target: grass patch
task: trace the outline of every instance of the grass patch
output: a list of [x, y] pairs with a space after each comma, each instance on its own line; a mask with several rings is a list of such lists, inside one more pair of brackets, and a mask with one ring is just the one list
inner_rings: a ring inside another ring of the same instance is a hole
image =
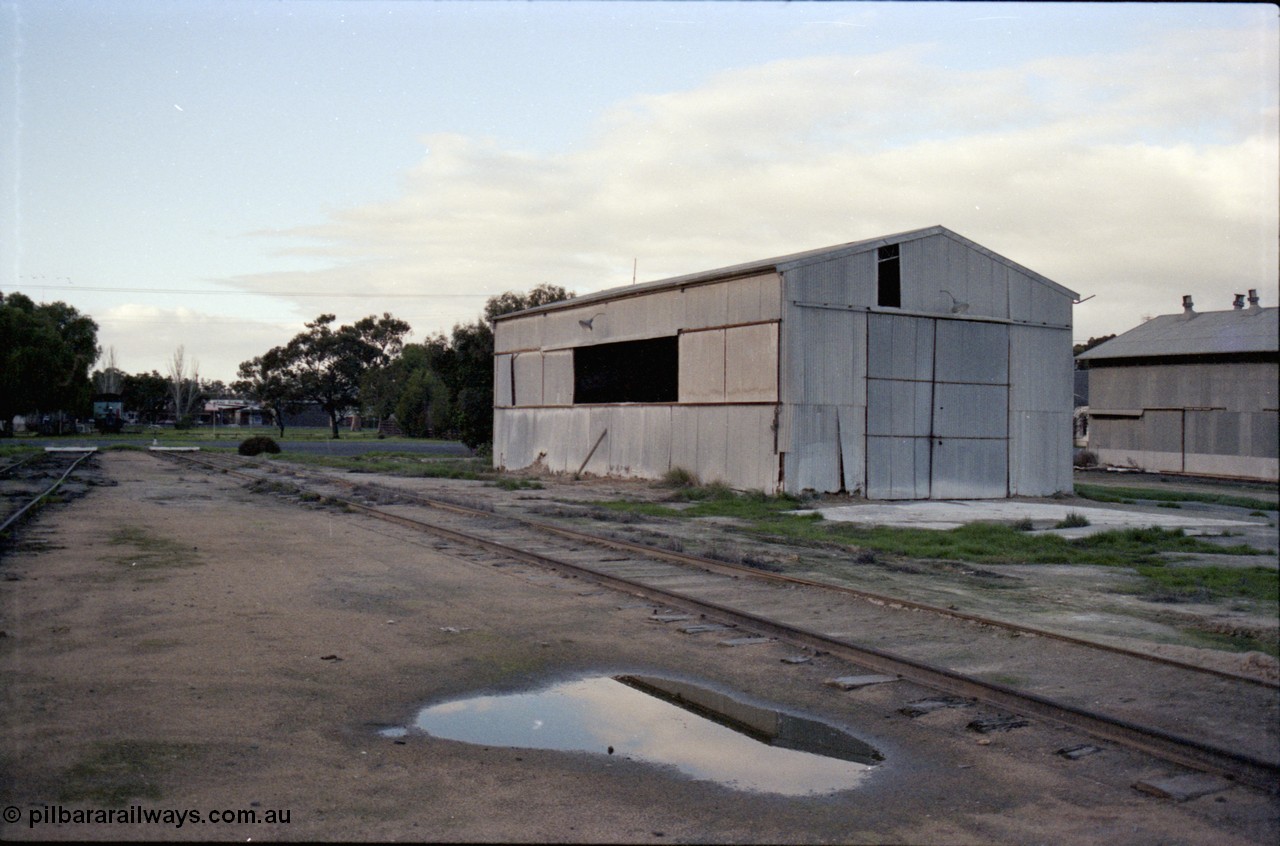
[[1153, 598], [1172, 602], [1191, 601], [1204, 601], [1228, 598], [1237, 598], [1273, 603], [1280, 600], [1280, 575], [1276, 570], [1262, 567], [1230, 568], [1207, 566], [1170, 566], [1158, 563], [1137, 566], [1137, 571], [1147, 582], [1147, 593]]
[[[601, 509], [646, 516], [671, 518], [730, 517], [743, 521], [749, 533], [790, 543], [836, 544], [909, 558], [950, 560], [990, 564], [1052, 564], [1130, 566], [1159, 563], [1163, 552], [1255, 555], [1267, 553], [1246, 545], [1222, 546], [1188, 535], [1181, 529], [1138, 528], [1103, 531], [1085, 538], [1067, 539], [1057, 535], [1027, 532], [1027, 526], [977, 522], [948, 530], [939, 530], [860, 525], [824, 521], [820, 514], [797, 515], [789, 513], [804, 504], [793, 497], [711, 491], [702, 498], [687, 495], [680, 498], [693, 503], [676, 508], [672, 504], [619, 501], [594, 503]], [[707, 489], [689, 488], [681, 491], [703, 491]]]
[[509, 491], [530, 490], [539, 490], [544, 489], [544, 485], [538, 481], [521, 478], [501, 478], [491, 484], [501, 489]]
[[123, 526], [113, 531], [107, 540], [113, 545], [132, 547], [133, 551], [114, 557], [113, 562], [121, 566], [142, 569], [159, 569], [163, 568], [193, 566], [200, 563], [195, 547], [153, 535], [143, 528], [134, 526]]
[[1244, 508], [1265, 512], [1277, 512], [1276, 503], [1257, 498], [1198, 492], [1172, 491], [1149, 488], [1118, 487], [1083, 484], [1075, 484], [1075, 495], [1088, 499], [1101, 502], [1126, 503], [1130, 504], [1139, 500], [1145, 500], [1159, 502], [1197, 502]]
[[1204, 647], [1231, 652], [1246, 652], [1257, 651], [1280, 659], [1280, 642], [1276, 637], [1247, 633], [1226, 634], [1213, 632], [1208, 632], [1198, 629], [1182, 629], [1184, 635], [1191, 641]]
[[410, 477], [476, 480], [492, 480], [500, 475], [484, 459], [476, 457], [458, 458], [428, 458], [415, 453], [380, 452], [349, 456], [317, 455], [293, 453], [286, 458], [278, 459], [298, 464], [346, 470], [351, 472], [372, 473]]
[[72, 766], [62, 777], [58, 800], [62, 802], [78, 802], [107, 807], [122, 807], [131, 800], [144, 799], [158, 800], [162, 798], [160, 780], [166, 771], [176, 763], [197, 757], [199, 749], [196, 745], [150, 741], [96, 742], [90, 756]]
[[[598, 501], [593, 504], [606, 510], [653, 517], [729, 517], [751, 523], [784, 519], [811, 522], [822, 519], [821, 514], [801, 515], [784, 514], [803, 506], [802, 501], [789, 495], [769, 496], [763, 493], [737, 493], [719, 482], [708, 485], [680, 487], [669, 496], [665, 502]], [[671, 503], [681, 503], [678, 508]]]

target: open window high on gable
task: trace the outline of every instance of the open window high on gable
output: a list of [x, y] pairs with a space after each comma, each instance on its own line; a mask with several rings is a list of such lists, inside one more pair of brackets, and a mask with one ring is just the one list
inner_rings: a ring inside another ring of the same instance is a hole
[[899, 249], [898, 245], [894, 244], [879, 248], [877, 254], [877, 271], [878, 281], [877, 304], [883, 307], [901, 308], [901, 283]]

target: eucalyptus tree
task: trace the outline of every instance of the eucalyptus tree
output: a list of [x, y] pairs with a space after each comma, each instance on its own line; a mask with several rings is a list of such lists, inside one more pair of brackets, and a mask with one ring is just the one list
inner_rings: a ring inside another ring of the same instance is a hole
[[0, 436], [12, 436], [11, 421], [16, 414], [61, 411], [78, 414], [87, 413], [92, 392], [90, 369], [99, 356], [96, 322], [65, 303], [37, 304], [22, 293], [0, 293]]
[[285, 435], [285, 416], [299, 410], [303, 397], [300, 386], [290, 370], [288, 357], [284, 347], [275, 347], [262, 355], [241, 363], [238, 369], [239, 379], [231, 385], [234, 390], [270, 409], [281, 438]]
[[316, 403], [329, 417], [331, 436], [338, 439], [338, 418], [347, 412], [360, 407], [362, 379], [370, 369], [387, 366], [403, 349], [403, 339], [410, 329], [407, 323], [384, 313], [381, 317], [369, 316], [349, 325], [335, 327], [336, 316], [325, 313], [306, 325], [307, 331], [297, 335], [285, 345], [283, 355], [289, 376], [302, 398]]

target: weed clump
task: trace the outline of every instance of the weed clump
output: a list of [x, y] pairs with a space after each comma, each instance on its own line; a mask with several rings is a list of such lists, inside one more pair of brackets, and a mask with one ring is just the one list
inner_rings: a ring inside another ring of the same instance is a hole
[[662, 477], [662, 481], [665, 486], [675, 488], [686, 488], [697, 487], [700, 483], [698, 476], [685, 468], [677, 466], [667, 471]]
[[1076, 468], [1091, 468], [1098, 466], [1098, 458], [1095, 452], [1088, 450], [1082, 450], [1074, 456], [1073, 463]]
[[1090, 521], [1083, 515], [1073, 511], [1068, 513], [1064, 519], [1055, 524], [1055, 528], [1062, 529], [1086, 527], [1090, 525]]
[[264, 453], [279, 454], [281, 449], [275, 440], [268, 436], [259, 435], [251, 437], [241, 442], [238, 448], [238, 454], [246, 456], [252, 456]]

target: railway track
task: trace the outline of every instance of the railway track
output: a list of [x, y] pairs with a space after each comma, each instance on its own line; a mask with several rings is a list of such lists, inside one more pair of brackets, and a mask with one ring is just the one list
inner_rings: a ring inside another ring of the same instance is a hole
[[33, 455], [0, 468], [0, 536], [14, 527], [31, 514], [37, 505], [56, 492], [72, 474], [94, 455], [95, 450], [51, 450]]
[[399, 488], [351, 483], [326, 474], [285, 471], [230, 456], [176, 453], [164, 456], [267, 485], [299, 498], [326, 501], [461, 546], [479, 563], [500, 567], [522, 562], [645, 598], [655, 606], [654, 619], [695, 635], [706, 634], [744, 645], [770, 638], [848, 660], [872, 673], [907, 680], [953, 697], [980, 702], [1019, 717], [1040, 719], [1083, 731], [1095, 738], [1145, 752], [1182, 766], [1227, 777], [1270, 792], [1280, 792], [1280, 690], [1276, 685], [980, 617], [589, 534], [562, 527], [414, 495]]

